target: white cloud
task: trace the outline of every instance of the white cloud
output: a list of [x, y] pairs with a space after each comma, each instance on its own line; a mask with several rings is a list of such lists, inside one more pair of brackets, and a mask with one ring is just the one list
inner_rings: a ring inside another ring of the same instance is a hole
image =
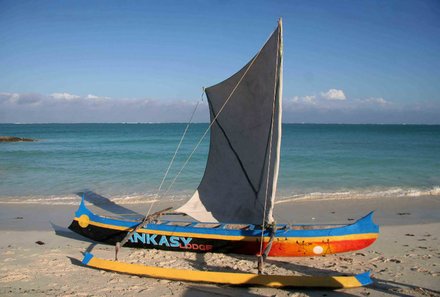
[[97, 96], [95, 95], [89, 94], [84, 98], [92, 100], [103, 100], [110, 99], [110, 97]]
[[54, 93], [50, 95], [52, 96], [51, 97], [55, 99], [62, 100], [70, 101], [75, 100], [81, 98], [81, 96], [71, 94], [67, 93]]
[[10, 93], [0, 93], [0, 102], [6, 102], [17, 105], [37, 105], [41, 102], [42, 96], [38, 94], [34, 94], [32, 93], [28, 94]]
[[0, 93], [0, 97], [1, 101], [7, 101], [11, 103], [18, 103], [19, 97], [20, 99], [20, 94], [16, 93]]
[[[163, 122], [187, 122], [191, 113], [195, 106], [198, 100], [162, 101], [151, 99], [117, 99], [92, 95], [80, 96], [62, 92], [49, 95], [9, 93], [0, 93], [0, 122], [21, 122], [28, 123], [51, 122]], [[198, 111], [195, 117], [196, 122], [207, 122], [209, 118], [209, 114], [206, 103], [202, 103], [199, 107]]]
[[89, 94], [85, 97], [88, 99], [99, 99], [100, 97], [95, 95]]
[[326, 92], [321, 92], [321, 96], [325, 99], [330, 100], [346, 100], [346, 97], [343, 91], [344, 90], [333, 89], [331, 89]]
[[312, 104], [316, 104], [316, 96], [312, 95], [308, 95], [310, 96], [295, 96], [290, 100], [294, 103], [299, 103]]
[[[129, 99], [100, 97], [95, 95], [78, 96], [67, 93], [57, 93], [49, 95], [14, 93], [0, 93], [0, 122], [19, 122], [28, 123], [55, 122], [62, 123], [91, 122], [187, 122], [198, 99], [174, 101], [135, 98]], [[381, 97], [349, 98], [345, 100], [329, 100], [315, 94], [316, 95], [298, 96], [284, 100], [283, 111], [283, 122], [334, 123], [432, 123], [439, 124], [440, 114], [440, 101], [428, 101], [421, 104], [410, 104], [404, 105], [391, 102]], [[208, 106], [206, 102], [200, 105], [195, 117], [194, 122], [209, 122]]]
[[365, 99], [360, 101], [362, 101], [368, 104], [368, 103], [373, 104], [377, 104], [381, 106], [384, 106], [392, 104], [381, 97], [377, 98], [372, 97]]
[[375, 111], [384, 110], [397, 110], [398, 106], [389, 101], [388, 101], [381, 97], [353, 98], [347, 98], [342, 90], [331, 89], [326, 92], [319, 92], [318, 95], [295, 96], [292, 98], [284, 101], [284, 107], [286, 111], [291, 111], [300, 112], [298, 111], [311, 112], [313, 111], [318, 112], [332, 112], [330, 111], [348, 113], [363, 110]]
[[[422, 104], [413, 104], [409, 103], [405, 104], [393, 102], [381, 97], [347, 98], [342, 90], [331, 91], [332, 89], [326, 92], [318, 92], [319, 95], [297, 96], [284, 100], [283, 109], [284, 112], [283, 117], [283, 122], [306, 123], [378, 123], [389, 124], [398, 123], [417, 124], [440, 124], [440, 101], [431, 100], [427, 101]], [[344, 98], [346, 99], [335, 99], [335, 97]]]

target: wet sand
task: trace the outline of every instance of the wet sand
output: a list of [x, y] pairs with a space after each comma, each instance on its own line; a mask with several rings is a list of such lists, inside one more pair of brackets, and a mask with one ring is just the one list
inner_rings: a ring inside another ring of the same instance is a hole
[[[380, 238], [369, 248], [356, 252], [319, 257], [293, 258], [269, 258], [266, 267], [266, 273], [320, 275], [353, 274], [371, 270], [375, 284], [364, 288], [340, 290], [277, 289], [257, 287], [242, 288], [153, 279], [101, 271], [82, 266], [80, 262], [84, 251], [92, 251], [97, 256], [112, 260], [115, 250], [110, 246], [95, 244], [66, 229], [77, 206], [70, 205], [52, 206], [8, 204], [0, 204], [0, 232], [2, 239], [0, 246], [0, 296], [137, 296], [141, 295], [158, 296], [440, 296], [440, 196], [421, 197], [376, 198], [372, 199], [305, 201], [278, 203], [275, 209], [278, 222], [313, 223], [349, 223], [372, 210], [376, 210], [375, 220], [381, 227]], [[235, 255], [186, 253], [131, 249], [125, 248], [120, 253], [120, 260], [184, 269], [247, 272], [256, 272], [256, 257]], [[146, 204], [126, 206], [139, 213], [148, 208]], [[105, 204], [92, 207], [96, 212], [104, 213]], [[156, 203], [155, 209], [164, 208], [171, 203]]]

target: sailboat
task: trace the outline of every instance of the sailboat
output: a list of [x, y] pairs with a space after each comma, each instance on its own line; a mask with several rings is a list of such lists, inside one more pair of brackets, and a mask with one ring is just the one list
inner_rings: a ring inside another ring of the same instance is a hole
[[[266, 256], [276, 257], [317, 256], [359, 250], [372, 244], [378, 237], [379, 229], [372, 219], [373, 212], [349, 225], [299, 225], [277, 224], [274, 219], [273, 211], [277, 185], [280, 160], [282, 103], [282, 65], [283, 57], [282, 20], [262, 48], [241, 70], [222, 82], [205, 89], [210, 112], [210, 146], [206, 168], [200, 184], [192, 197], [173, 212], [190, 216], [194, 221], [164, 219], [163, 214], [169, 213], [169, 209], [163, 210], [138, 221], [112, 218], [96, 214], [88, 209], [83, 198], [69, 229], [99, 242], [120, 246], [204, 253], [209, 252], [259, 255], [262, 262]], [[188, 273], [161, 268], [141, 267], [137, 265], [99, 259], [87, 253], [82, 263], [93, 267], [122, 272], [184, 280], [201, 281], [223, 280], [229, 284], [260, 284], [278, 286], [297, 286], [303, 284], [314, 286], [347, 287], [364, 285], [371, 282], [366, 274], [336, 280], [332, 277], [318, 279], [311, 277], [303, 279], [290, 276], [273, 281], [276, 277], [269, 280], [262, 275], [243, 274], [209, 276], [204, 272], [193, 279], [188, 279]]]

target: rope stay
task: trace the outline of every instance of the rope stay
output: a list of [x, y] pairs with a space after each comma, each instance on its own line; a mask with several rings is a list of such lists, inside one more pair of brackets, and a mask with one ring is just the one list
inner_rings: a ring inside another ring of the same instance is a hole
[[[173, 164], [178, 152], [179, 152], [181, 145], [186, 135], [190, 125], [192, 122], [193, 118], [200, 103], [200, 101], [196, 101], [198, 102], [193, 110], [189, 120], [181, 137], [177, 147], [163, 177], [156, 193], [155, 195], [158, 199], [161, 190], [164, 183]], [[157, 200], [156, 200], [151, 203], [147, 213], [145, 217], [147, 217], [150, 213], [153, 207], [153, 206]], [[201, 100], [203, 103], [203, 96], [205, 88], [203, 86], [203, 91], [201, 95]]]
[[[157, 212], [151, 215], [150, 216], [151, 209], [152, 211], [153, 206], [158, 199], [156, 199], [151, 203], [149, 208], [146, 214], [140, 223], [134, 228], [129, 232], [127, 234], [121, 241], [116, 243], [115, 250], [115, 260], [117, 260], [117, 255], [120, 249], [129, 239], [136, 231], [143, 227], [150, 222], [173, 208], [170, 207], [165, 209]], [[198, 107], [201, 101], [197, 101], [195, 108], [193, 110], [189, 120], [181, 137], [177, 147], [163, 177], [156, 193], [154, 196], [158, 198], [163, 185], [173, 164], [178, 152], [185, 137]], [[203, 91], [201, 95], [201, 100], [203, 103], [203, 96], [205, 88], [203, 86]]]
[[[179, 142], [177, 147], [165, 173], [164, 177], [163, 177], [159, 187], [156, 194], [158, 196], [161, 190], [165, 180], [168, 175], [170, 169], [176, 157], [182, 143], [185, 137], [189, 127], [191, 123], [195, 113], [200, 103], [200, 101], [198, 101], [191, 115], [189, 122], [188, 122], [184, 131]], [[202, 97], [203, 99], [203, 95], [202, 93]]]

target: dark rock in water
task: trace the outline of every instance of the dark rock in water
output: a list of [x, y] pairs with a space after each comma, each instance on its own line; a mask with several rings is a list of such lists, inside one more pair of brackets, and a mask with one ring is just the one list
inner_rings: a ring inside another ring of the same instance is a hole
[[32, 142], [36, 141], [36, 140], [28, 138], [23, 138], [11, 136], [0, 136], [0, 142]]
[[44, 245], [45, 243], [41, 241], [36, 241], [35, 243], [39, 245]]
[[17, 217], [14, 219], [23, 219], [23, 217]]

